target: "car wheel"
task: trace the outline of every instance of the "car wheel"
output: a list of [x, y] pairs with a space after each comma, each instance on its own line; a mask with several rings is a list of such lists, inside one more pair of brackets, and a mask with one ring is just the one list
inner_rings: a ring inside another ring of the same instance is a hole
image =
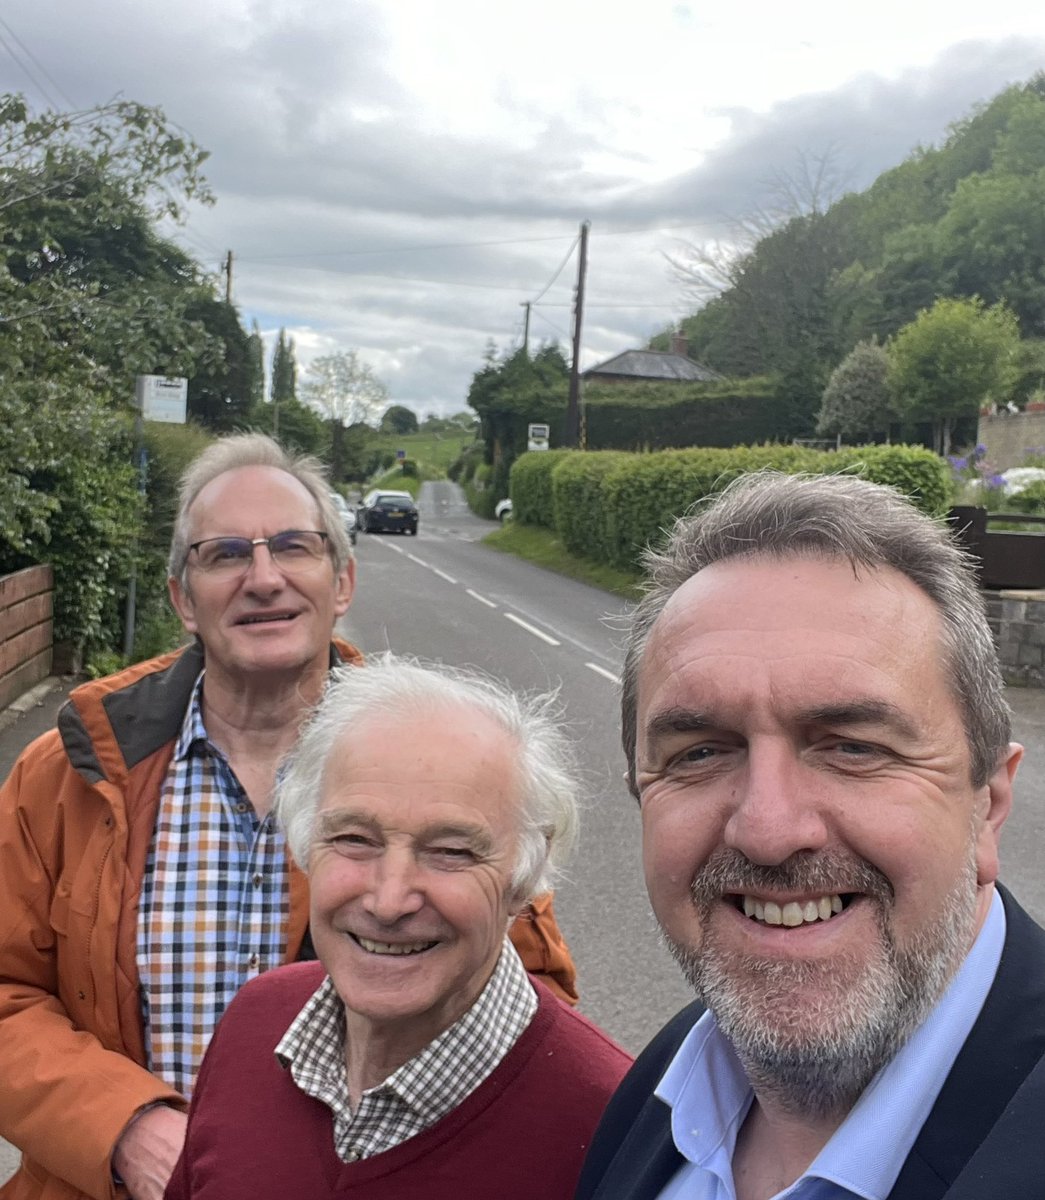
[[418, 531], [416, 526], [409, 530], [410, 536], [416, 536]]

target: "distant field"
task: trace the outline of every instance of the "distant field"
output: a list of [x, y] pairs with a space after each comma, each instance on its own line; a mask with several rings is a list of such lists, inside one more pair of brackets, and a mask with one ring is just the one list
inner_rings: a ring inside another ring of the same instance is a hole
[[459, 455], [461, 450], [473, 442], [473, 435], [464, 433], [417, 433], [408, 435], [376, 434], [372, 445], [377, 448], [387, 448], [394, 451], [404, 449], [407, 457], [416, 461], [423, 472], [432, 477], [444, 477], [448, 468]]

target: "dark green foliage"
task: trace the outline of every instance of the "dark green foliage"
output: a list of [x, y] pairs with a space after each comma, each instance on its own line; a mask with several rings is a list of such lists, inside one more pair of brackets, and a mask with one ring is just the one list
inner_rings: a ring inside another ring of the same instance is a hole
[[[1022, 337], [1045, 338], [1045, 97], [1044, 75], [1025, 86], [1012, 86], [953, 125], [942, 146], [919, 149], [861, 194], [847, 194], [823, 212], [800, 213], [766, 234], [724, 271], [724, 290], [681, 324], [692, 356], [732, 378], [766, 374], [778, 380], [773, 408], [775, 427], [739, 441], [807, 435], [829, 375], [858, 341], [890, 339], [940, 299], [979, 299], [989, 306], [1003, 302], [1018, 318]], [[966, 417], [938, 412], [912, 418], [907, 428], [917, 436], [941, 433], [941, 421]], [[1024, 403], [1028, 394], [1022, 385], [1001, 383], [992, 396]]]
[[296, 397], [297, 368], [293, 338], [287, 336], [285, 329], [281, 327], [273, 352], [271, 372], [270, 395], [274, 404], [281, 404], [287, 401], [293, 401]]
[[402, 475], [418, 478], [419, 474], [418, 464], [413, 459], [405, 458], [399, 461], [400, 470]]
[[552, 444], [561, 442], [568, 386], [568, 366], [557, 345], [544, 346], [531, 358], [521, 349], [498, 356], [492, 343], [487, 350], [485, 364], [473, 377], [468, 394], [468, 403], [479, 415], [481, 422], [480, 435], [484, 443], [486, 460], [494, 470], [488, 490], [496, 495], [492, 503], [508, 494], [509, 473], [514, 460], [527, 449], [527, 426], [533, 422], [544, 422], [550, 426]]
[[407, 434], [417, 432], [419, 427], [417, 416], [410, 408], [402, 405], [391, 405], [382, 415], [379, 428], [383, 432], [402, 434]]
[[873, 340], [859, 343], [832, 373], [824, 391], [817, 423], [818, 434], [840, 435], [848, 440], [859, 441], [888, 433], [893, 413], [891, 395], [888, 384], [889, 359], [885, 348]]
[[697, 445], [726, 447], [779, 438], [786, 432], [777, 401], [778, 381], [763, 377], [717, 383], [683, 383], [587, 384], [584, 390], [588, 449], [662, 449]]

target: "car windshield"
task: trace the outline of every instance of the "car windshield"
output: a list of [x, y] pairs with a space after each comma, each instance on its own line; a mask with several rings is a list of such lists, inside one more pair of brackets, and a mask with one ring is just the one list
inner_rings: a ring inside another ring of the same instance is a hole
[[412, 504], [412, 497], [407, 493], [386, 493], [377, 497], [375, 503], [394, 504]]

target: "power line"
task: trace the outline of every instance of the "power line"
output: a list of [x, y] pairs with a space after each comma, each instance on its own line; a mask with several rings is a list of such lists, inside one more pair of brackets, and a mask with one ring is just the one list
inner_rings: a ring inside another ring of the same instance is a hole
[[579, 234], [574, 240], [562, 262], [548, 283], [530, 304], [537, 304], [553, 285], [562, 273], [580, 240]]
[[[0, 26], [33, 62], [62, 98], [70, 109], [75, 109], [76, 105], [64, 92], [61, 87], [50, 74], [44, 65], [21, 40], [2, 17], [0, 17]], [[59, 107], [39, 82], [32, 75], [24, 63], [20, 62], [5, 40], [0, 35], [0, 41], [8, 51], [16, 62], [29, 77], [54, 110]]]
[[514, 245], [563, 240], [567, 235], [551, 235], [542, 237], [519, 238], [472, 242], [450, 242], [411, 246], [387, 247], [372, 249], [355, 249], [306, 251], [274, 255], [257, 255], [240, 254], [240, 261], [263, 262], [284, 261], [288, 259], [338, 257], [386, 254], [413, 253], [435, 250], [475, 248]]

